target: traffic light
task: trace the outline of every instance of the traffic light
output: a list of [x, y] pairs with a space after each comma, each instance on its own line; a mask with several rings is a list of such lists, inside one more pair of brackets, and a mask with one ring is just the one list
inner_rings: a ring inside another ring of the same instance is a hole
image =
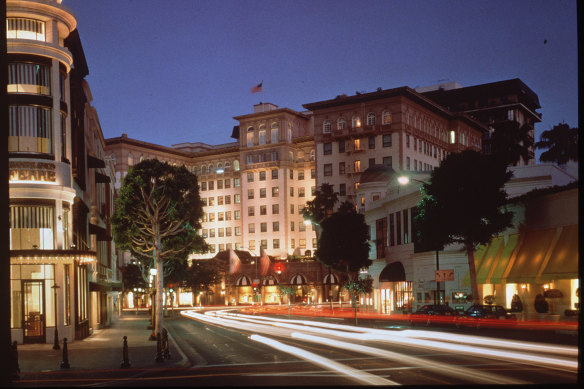
[[173, 286], [172, 282], [170, 285], [169, 283], [169, 292], [172, 293], [174, 292]]

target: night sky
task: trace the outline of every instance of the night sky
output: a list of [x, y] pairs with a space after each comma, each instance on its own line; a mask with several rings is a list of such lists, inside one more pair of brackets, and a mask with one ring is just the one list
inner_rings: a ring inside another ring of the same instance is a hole
[[[576, 1], [503, 0], [473, 1], [425, 0], [400, 1], [236, 0], [231, 1], [165, 0], [62, 0], [75, 14], [90, 73], [87, 77], [105, 138], [115, 137], [127, 132], [129, 137], [167, 146], [181, 142], [228, 143], [235, 122], [234, 116], [252, 113], [254, 103], [267, 102], [299, 111], [305, 110], [301, 104], [334, 98], [338, 95], [408, 86], [413, 88], [451, 81], [469, 86], [520, 77], [539, 97], [544, 121], [536, 125], [536, 141], [542, 132], [563, 121], [577, 127], [577, 28]], [[251, 94], [249, 89], [263, 81], [263, 92]]]

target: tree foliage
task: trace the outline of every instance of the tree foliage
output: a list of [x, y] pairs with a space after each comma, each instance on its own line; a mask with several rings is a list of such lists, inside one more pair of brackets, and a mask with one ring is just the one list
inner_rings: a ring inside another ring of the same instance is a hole
[[312, 200], [308, 201], [302, 211], [303, 219], [309, 221], [315, 225], [315, 230], [318, 238], [320, 234], [321, 223], [328, 217], [331, 215], [335, 205], [338, 201], [338, 193], [334, 192], [333, 186], [324, 182], [315, 192], [315, 196]]
[[213, 261], [194, 260], [188, 270], [185, 279], [186, 286], [190, 287], [193, 293], [197, 294], [199, 292], [206, 292], [211, 291], [211, 287], [221, 282], [221, 267], [217, 262]]
[[540, 141], [535, 144], [537, 149], [548, 149], [540, 155], [540, 162], [553, 162], [561, 165], [566, 164], [569, 160], [578, 161], [578, 128], [570, 128], [568, 124], [564, 123], [559, 123], [550, 130], [544, 131], [540, 136]]
[[472, 293], [476, 301], [478, 297], [478, 289], [476, 283], [476, 270], [474, 264], [474, 251], [479, 244], [488, 244], [493, 237], [511, 225], [513, 213], [505, 209], [506, 199], [505, 184], [513, 174], [507, 171], [507, 167], [504, 162], [491, 155], [485, 155], [469, 149], [460, 153], [450, 154], [431, 174], [429, 183], [422, 184], [423, 197], [418, 207], [418, 214], [414, 221], [419, 239], [427, 248], [437, 250], [446, 245], [453, 243], [461, 243], [467, 253], [471, 275]]
[[186, 258], [191, 252], [203, 250], [206, 246], [202, 237], [196, 233], [200, 226], [200, 220], [203, 214], [196, 176], [188, 171], [184, 166], [178, 167], [156, 160], [145, 160], [131, 167], [124, 180], [115, 202], [115, 213], [112, 219], [114, 237], [117, 247], [123, 250], [128, 250], [146, 266], [154, 265], [157, 271], [156, 284], [156, 298], [155, 333], [160, 332], [163, 318], [162, 313], [162, 295], [164, 283], [164, 262]]
[[352, 279], [356, 281], [358, 278], [358, 273], [361, 268], [367, 267], [373, 262], [368, 258], [369, 252], [369, 227], [365, 222], [364, 215], [356, 213], [354, 209], [344, 212], [335, 212], [321, 223], [322, 229], [322, 233], [319, 239], [316, 253], [317, 259], [333, 269], [347, 275]]
[[532, 128], [527, 124], [521, 125], [515, 121], [504, 121], [494, 125], [495, 129], [489, 141], [491, 149], [490, 153], [500, 160], [506, 165], [513, 165], [522, 160], [527, 163], [530, 157], [530, 150], [533, 146], [533, 139], [530, 133]]
[[125, 292], [131, 291], [135, 288], [147, 288], [147, 280], [138, 265], [130, 263], [122, 267], [121, 272], [122, 272], [123, 288]]

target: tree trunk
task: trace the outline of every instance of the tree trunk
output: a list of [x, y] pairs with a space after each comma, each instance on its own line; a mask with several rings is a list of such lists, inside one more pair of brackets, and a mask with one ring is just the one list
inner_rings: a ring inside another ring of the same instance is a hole
[[155, 336], [162, 332], [163, 325], [163, 260], [159, 256], [159, 254], [162, 250], [161, 238], [158, 233], [156, 236], [156, 247], [155, 251], [154, 256], [156, 263], [156, 309]]
[[473, 304], [480, 304], [477, 281], [477, 277], [475, 264], [474, 257], [474, 248], [468, 249], [467, 247], [467, 254], [469, 267], [471, 287], [472, 292]]

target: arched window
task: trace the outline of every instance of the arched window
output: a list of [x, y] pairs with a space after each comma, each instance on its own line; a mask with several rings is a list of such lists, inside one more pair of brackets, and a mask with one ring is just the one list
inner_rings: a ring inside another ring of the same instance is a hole
[[346, 120], [342, 117], [337, 120], [337, 129], [340, 130], [344, 130], [346, 127]]
[[292, 123], [288, 122], [287, 135], [287, 140], [288, 142], [292, 142], [292, 132], [293, 134], [292, 127]]
[[298, 161], [303, 162], [304, 160], [304, 152], [302, 151], [298, 151], [297, 155]]
[[199, 170], [197, 166], [194, 166], [193, 169], [193, 173], [198, 176], [199, 174]]
[[141, 162], [145, 159], [143, 155], [141, 155], [139, 159], [139, 162]]
[[382, 115], [382, 124], [390, 124], [392, 123], [392, 119], [391, 114], [389, 111], [384, 111]]
[[249, 127], [247, 130], [247, 146], [250, 147], [254, 145], [254, 139], [253, 141], [254, 135], [254, 129], [253, 127]]
[[207, 168], [204, 164], [201, 168], [201, 174], [203, 175], [207, 174]]
[[224, 165], [225, 170], [229, 169], [230, 167], [230, 162], [228, 161], [226, 161]]
[[376, 117], [375, 113], [371, 112], [367, 114], [367, 125], [375, 125], [376, 123]]
[[310, 161], [314, 161], [315, 159], [315, 150], [313, 149], [311, 149], [310, 154]]
[[209, 164], [211, 165], [208, 165], [208, 173], [211, 174], [214, 172], [214, 168], [213, 164]]
[[361, 127], [361, 123], [360, 118], [359, 116], [354, 116], [352, 119], [352, 126], [353, 128], [357, 128]]
[[329, 120], [325, 120], [323, 123], [323, 133], [331, 133], [331, 121]]
[[235, 171], [239, 171], [240, 169], [240, 165], [238, 160], [234, 160], [233, 163], [234, 172]]
[[271, 134], [270, 132], [271, 143], [278, 143], [279, 141], [279, 127], [277, 122], [273, 122], [271, 125]]
[[132, 153], [128, 154], [128, 165], [131, 166], [134, 164], [134, 159], [132, 154], [130, 154]]
[[217, 169], [219, 170], [223, 168], [223, 164], [222, 163], [218, 163], [217, 165]]
[[259, 126], [259, 134], [258, 132], [259, 138], [259, 144], [261, 145], [265, 145], [266, 143], [266, 131], [264, 123]]

